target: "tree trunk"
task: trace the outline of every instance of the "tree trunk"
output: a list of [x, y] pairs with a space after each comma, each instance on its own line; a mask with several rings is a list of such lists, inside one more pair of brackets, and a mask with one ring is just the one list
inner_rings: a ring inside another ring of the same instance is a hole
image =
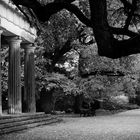
[[130, 54], [140, 53], [140, 36], [138, 35], [134, 37], [127, 40], [118, 41], [118, 40], [114, 38], [112, 33], [109, 27], [107, 19], [107, 11], [106, 0], [89, 0], [90, 4], [91, 14], [91, 18], [93, 25], [93, 29], [95, 37], [98, 47], [98, 52], [100, 56], [105, 56], [111, 58], [119, 58], [125, 56], [132, 55]]
[[46, 92], [46, 89], [44, 92], [44, 89], [41, 93], [40, 98], [41, 108], [47, 115], [47, 113], [51, 113], [53, 109], [53, 94], [50, 92]]
[[91, 14], [91, 18], [93, 25], [93, 29], [96, 41], [98, 45], [98, 53], [101, 55], [105, 53], [108, 53], [105, 55], [108, 55], [112, 53], [112, 45], [111, 47], [113, 36], [110, 31], [109, 28], [107, 18], [107, 17], [106, 0], [89, 0], [90, 4]]
[[74, 109], [74, 113], [78, 114], [79, 112], [80, 114], [80, 110], [82, 103], [83, 99], [83, 95], [77, 95], [75, 98]]

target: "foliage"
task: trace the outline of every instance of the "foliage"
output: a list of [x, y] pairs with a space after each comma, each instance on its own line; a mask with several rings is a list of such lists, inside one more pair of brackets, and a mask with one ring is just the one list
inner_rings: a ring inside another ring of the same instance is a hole
[[[80, 1], [76, 0], [68, 0], [64, 1], [64, 0], [43, 1], [33, 0], [29, 1], [25, 0], [21, 1], [16, 0], [12, 0], [15, 5], [20, 9], [29, 20], [28, 20], [30, 23], [30, 19], [28, 15], [35, 15], [34, 17], [35, 21], [42, 22], [48, 22], [52, 15], [53, 15], [65, 9], [72, 13], [74, 13], [81, 22], [87, 26], [92, 28], [94, 31], [95, 38], [98, 46], [98, 52], [100, 56], [104, 56], [115, 59], [133, 54], [139, 53], [139, 47], [137, 42], [139, 41], [139, 17], [139, 7], [140, 5], [138, 0], [127, 1], [125, 0], [112, 0], [114, 1], [108, 0], [93, 1], [91, 0], [88, 1], [84, 0]], [[18, 6], [21, 5], [26, 9], [26, 11], [22, 10], [23, 9]], [[67, 51], [66, 47], [64, 51]], [[121, 41], [120, 39], [121, 36]]]
[[139, 106], [135, 104], [119, 104], [110, 100], [104, 100], [102, 104], [102, 108], [106, 110], [114, 111], [119, 110], [126, 110], [139, 109]]
[[111, 71], [115, 73], [115, 71], [125, 72], [124, 66], [122, 65], [120, 65], [120, 60], [118, 59], [114, 60], [106, 57], [100, 57], [97, 53], [97, 45], [95, 44], [87, 46], [85, 46], [87, 47], [80, 52], [79, 65], [79, 70], [81, 75], [83, 75], [87, 73], [95, 72], [100, 73], [102, 71], [107, 72], [111, 72]]
[[[2, 44], [1, 53], [2, 60], [1, 65], [1, 74], [2, 78], [1, 82], [2, 88], [2, 93], [5, 94], [6, 97], [8, 93], [8, 68], [9, 64], [8, 60], [9, 54], [9, 46], [5, 44], [3, 46]], [[21, 50], [20, 55], [21, 53], [21, 88], [24, 84], [24, 50]]]
[[1, 62], [1, 74], [2, 78], [1, 82], [2, 88], [2, 92], [7, 92], [8, 88], [8, 52], [9, 48], [8, 50], [6, 45], [5, 47], [2, 47], [1, 52], [2, 61]]
[[76, 94], [77, 90], [77, 86], [76, 85], [73, 81], [69, 79], [65, 76], [61, 74], [57, 73], [47, 73], [46, 71], [46, 75], [45, 75], [42, 77], [38, 76], [40, 77], [37, 77], [38, 90], [41, 91], [42, 88], [46, 88], [46, 90], [49, 90], [47, 91], [54, 89], [62, 89], [62, 90], [66, 95], [69, 94]]
[[[60, 89], [66, 94], [83, 94], [87, 97], [98, 98], [110, 96], [124, 93], [129, 96], [133, 94], [133, 96], [138, 85], [138, 80], [135, 75], [138, 73], [139, 69], [138, 55], [121, 58], [119, 57], [126, 56], [132, 54], [139, 53], [139, 35], [137, 26], [139, 23], [139, 1], [135, 2], [134, 0], [130, 1], [116, 0], [101, 0], [97, 1], [89, 0], [90, 1], [83, 0], [74, 2], [70, 0], [65, 1], [61, 0], [47, 1], [42, 1], [41, 5], [35, 1], [28, 1], [26, 4], [26, 0], [21, 1], [13, 0], [14, 4], [26, 6], [25, 13], [28, 8], [32, 10], [39, 20], [43, 22], [42, 32], [38, 39], [39, 47], [37, 47], [36, 52], [36, 76], [37, 90], [40, 91], [44, 86], [47, 90], [56, 89]], [[80, 53], [79, 68], [80, 74], [96, 72], [95, 74], [99, 76], [92, 76], [84, 79], [80, 77], [74, 77], [78, 74], [77, 70], [78, 62], [73, 60], [79, 55], [72, 55], [75, 57], [70, 57], [70, 53], [74, 54], [75, 45], [77, 48], [77, 52]], [[115, 73], [113, 74], [124, 73], [123, 77], [100, 76], [99, 77], [101, 71], [107, 71]], [[90, 26], [94, 31], [90, 34], [83, 32], [81, 26], [85, 28], [86, 27], [82, 25]], [[73, 81], [67, 78], [66, 73], [71, 72], [70, 67], [75, 67], [72, 69], [74, 72]], [[93, 45], [94, 39], [88, 39], [93, 36], [93, 32], [97, 43]], [[56, 7], [53, 9], [49, 9], [51, 5]], [[78, 20], [75, 16], [71, 13], [73, 13], [80, 19]], [[107, 56], [105, 57], [99, 57], [97, 53], [102, 56]], [[63, 71], [66, 75], [59, 74]], [[109, 58], [120, 58], [113, 60]], [[69, 5], [64, 8], [62, 5]], [[58, 74], [56, 71], [56, 65], [59, 70], [57, 69]], [[50, 68], [52, 73], [48, 73]], [[84, 39], [80, 40], [81, 35]], [[83, 14], [78, 10], [79, 8], [83, 13]], [[33, 6], [28, 3], [32, 2]], [[69, 68], [64, 66], [67, 64]], [[56, 92], [56, 96], [60, 93]], [[106, 8], [106, 1], [107, 3], [107, 11]], [[47, 13], [44, 15], [44, 11]], [[77, 12], [74, 11], [76, 8]], [[106, 11], [108, 15], [106, 16]], [[85, 41], [88, 40], [88, 43]], [[42, 9], [44, 10], [42, 13]], [[78, 22], [81, 21], [82, 23]]]
[[109, 0], [107, 1], [108, 15], [108, 20], [110, 25], [116, 27], [123, 27], [125, 23], [126, 17], [124, 11], [123, 4], [119, 1], [121, 0], [115, 0], [111, 1]]
[[[45, 48], [45, 57], [48, 58], [55, 64], [62, 58], [65, 53], [69, 52], [72, 48], [72, 46], [66, 42], [70, 41], [70, 43], [77, 38], [78, 35], [77, 28], [78, 25], [76, 20], [68, 11], [64, 10], [52, 16], [48, 22], [44, 24], [43, 30], [38, 38], [37, 42], [38, 40], [39, 45]], [[63, 50], [66, 49], [67, 51]], [[64, 49], [62, 48], [65, 47]], [[66, 47], [65, 45], [66, 43]]]
[[130, 98], [134, 98], [136, 95], [136, 90], [139, 85], [138, 80], [136, 75], [132, 76], [128, 75], [123, 77], [113, 76], [108, 76], [96, 75], [94, 76], [90, 76], [86, 78], [81, 78], [77, 79], [77, 84], [79, 89], [79, 93], [82, 94], [87, 98], [91, 99], [95, 98], [102, 99], [109, 99], [109, 98], [121, 95], [125, 95], [126, 96], [130, 99]]
[[81, 94], [82, 94], [87, 98], [93, 98], [91, 99], [96, 98], [101, 98], [101, 94], [104, 93], [105, 90], [102, 80], [97, 79], [99, 78], [99, 76], [96, 80], [96, 78], [91, 77], [87, 79], [81, 79], [78, 85], [80, 92], [81, 90]]

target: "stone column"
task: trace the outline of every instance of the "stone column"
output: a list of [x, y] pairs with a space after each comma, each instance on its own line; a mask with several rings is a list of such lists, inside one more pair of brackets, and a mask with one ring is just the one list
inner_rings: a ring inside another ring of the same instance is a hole
[[21, 77], [20, 68], [20, 44], [22, 40], [18, 37], [11, 37], [7, 38], [7, 39], [9, 43], [9, 67], [8, 72], [9, 70], [8, 77], [8, 113], [11, 114], [18, 114], [22, 112], [21, 97], [21, 80], [20, 75]]
[[1, 83], [1, 35], [3, 31], [1, 29], [0, 31], [0, 116], [2, 113], [2, 96]]
[[35, 92], [35, 72], [34, 67], [35, 69], [34, 62], [34, 54], [35, 46], [34, 48], [32, 44], [24, 44], [25, 54], [24, 75], [24, 97], [25, 111], [28, 112], [32, 113], [36, 112], [36, 107]]

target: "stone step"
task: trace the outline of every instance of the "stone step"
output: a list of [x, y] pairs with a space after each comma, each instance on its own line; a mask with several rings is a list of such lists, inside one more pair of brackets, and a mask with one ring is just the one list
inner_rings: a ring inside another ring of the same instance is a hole
[[17, 118], [22, 117], [20, 118], [25, 117], [33, 116], [44, 115], [48, 115], [48, 116], [50, 115], [43, 113], [45, 112], [40, 112], [38, 113], [29, 113], [15, 114], [7, 114], [0, 116], [0, 121], [3, 120], [8, 119]]
[[15, 116], [10, 116], [2, 119], [1, 117], [0, 121], [0, 125], [12, 122], [22, 121], [27, 120], [38, 118], [43, 117], [48, 117], [48, 115], [44, 114], [33, 114], [31, 115], [20, 115], [13, 117]]
[[16, 121], [16, 119], [14, 119], [14, 122], [10, 121], [11, 122], [4, 123], [0, 125], [0, 129], [7, 128], [13, 126], [11, 127], [16, 126], [18, 126], [26, 124], [36, 123], [37, 122], [46, 121], [54, 119], [57, 119], [54, 117], [47, 117], [47, 119], [44, 115], [44, 117], [33, 118], [27, 119], [23, 118], [25, 119], [21, 119]]
[[58, 120], [55, 119], [53, 120], [45, 121], [33, 123], [32, 124], [28, 124], [19, 126], [9, 127], [11, 128], [0, 129], [0, 135], [6, 134], [14, 132], [17, 132], [25, 130], [32, 128], [38, 127], [39, 126], [46, 125], [59, 122], [61, 121], [57, 119]]
[[[38, 126], [45, 125], [53, 123], [59, 122], [62, 120], [58, 117], [54, 116], [49, 116], [45, 114], [43, 115], [37, 115], [37, 118], [36, 115], [32, 115], [28, 116], [26, 114], [26, 118], [25, 116], [20, 118], [19, 120], [19, 117], [7, 119], [2, 120], [7, 122], [4, 123], [1, 123], [0, 126], [0, 135], [1, 135], [5, 134], [19, 131], [26, 130], [30, 128], [33, 128]], [[1, 119], [0, 121], [2, 121]]]

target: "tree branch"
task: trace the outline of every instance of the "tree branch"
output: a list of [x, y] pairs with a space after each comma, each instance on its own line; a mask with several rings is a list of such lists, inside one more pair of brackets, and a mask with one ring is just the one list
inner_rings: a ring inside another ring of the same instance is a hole
[[49, 53], [45, 52], [44, 55], [47, 59], [49, 57], [52, 61], [52, 67], [54, 67], [57, 62], [62, 58], [64, 54], [68, 52], [72, 49], [71, 42], [72, 41], [70, 37], [66, 42], [62, 47], [63, 48], [59, 48], [55, 49], [54, 53], [53, 51], [53, 56], [51, 52], [51, 54], [47, 54]]
[[67, 41], [60, 50], [56, 50], [53, 57], [52, 56], [53, 64], [54, 65], [62, 58], [64, 54], [72, 49], [72, 46], [70, 45], [71, 43], [71, 39], [68, 39]]
[[10, 0], [16, 5], [20, 5], [24, 6], [28, 8], [32, 8], [41, 7], [43, 6], [36, 0]]
[[[112, 28], [112, 32], [110, 29], [107, 20], [107, 13], [106, 0], [99, 0], [97, 1], [89, 0], [91, 5], [92, 4], [95, 6], [91, 6], [92, 16], [93, 17], [92, 20], [94, 26], [93, 27], [95, 37], [98, 47], [98, 52], [100, 56], [104, 56], [115, 59], [118, 58], [125, 56], [127, 56], [133, 54], [140, 53], [140, 42], [139, 44], [140, 39], [140, 35], [134, 36], [136, 35], [131, 33], [133, 32], [127, 31], [129, 30], [121, 29], [115, 30], [115, 28]], [[120, 41], [115, 39], [113, 36], [113, 31], [117, 31], [119, 34], [118, 30], [122, 32], [123, 34], [127, 32], [127, 33], [132, 34], [133, 37], [127, 40]]]
[[[86, 25], [91, 27], [92, 25], [91, 21], [87, 18], [86, 17], [80, 10], [78, 7], [73, 4], [65, 3], [50, 3], [46, 5], [46, 6], [34, 9], [32, 9], [35, 13], [39, 19], [39, 20], [43, 22], [48, 21], [51, 16], [52, 15], [62, 10], [63, 9], [65, 9], [75, 14], [81, 22], [82, 22]], [[41, 13], [46, 13], [44, 14]]]
[[22, 5], [32, 9], [33, 11], [36, 15], [38, 19], [42, 22], [48, 21], [51, 16], [56, 13], [62, 10], [62, 9], [66, 9], [71, 12], [75, 14], [81, 22], [82, 22], [86, 25], [91, 27], [92, 25], [91, 21], [87, 18], [86, 17], [80, 10], [78, 7], [73, 4], [69, 4], [75, 0], [68, 0], [65, 2], [56, 2], [50, 3], [44, 6], [42, 6], [39, 2], [31, 0], [30, 1], [26, 0], [18, 1], [20, 0], [11, 0], [17, 5]]
[[131, 10], [128, 14], [127, 19], [126, 19], [124, 28], [127, 29], [128, 29], [133, 16], [136, 8], [136, 4], [137, 2], [138, 1], [134, 0], [132, 2], [133, 9], [132, 7]]
[[137, 33], [123, 28], [109, 27], [112, 33], [118, 35], [126, 35], [130, 37], [134, 37], [140, 34]]
[[59, 2], [63, 3], [61, 2], [71, 3], [75, 1], [76, 0], [56, 0], [53, 2], [61, 3]]
[[133, 54], [135, 54], [140, 53], [140, 46], [139, 41], [140, 43], [140, 35], [138, 35], [134, 37], [127, 40], [120, 41], [116, 40], [114, 40], [112, 48], [112, 54], [110, 54], [110, 58], [113, 58], [114, 59], [126, 56]]
[[[91, 19], [89, 19], [80, 11], [78, 7], [72, 4], [69, 3], [73, 1], [74, 0], [68, 0], [68, 2], [56, 2], [50, 3], [46, 5], [45, 6], [40, 4], [37, 0], [19, 0], [12, 0], [17, 3], [16, 4], [25, 6], [32, 9], [35, 14], [40, 21], [44, 22], [49, 20], [50, 16], [62, 10], [62, 9], [66, 9], [71, 12], [75, 14], [79, 19], [82, 22], [86, 25], [93, 28], [95, 37], [98, 47], [98, 51], [99, 55], [108, 57], [113, 58], [119, 58], [123, 56], [126, 56], [131, 54], [140, 53], [140, 45], [139, 40], [140, 42], [140, 37], [139, 35], [135, 36], [136, 34], [130, 31], [123, 28], [124, 29], [116, 29], [112, 27], [112, 28], [109, 27], [107, 19], [107, 9], [106, 0], [89, 0], [90, 7], [91, 13]], [[113, 33], [120, 34], [126, 34], [133, 38], [131, 38], [127, 40], [120, 41], [116, 40], [113, 36]], [[134, 5], [133, 5], [126, 0], [121, 0], [121, 2], [132, 10]], [[130, 23], [130, 19], [132, 18], [132, 15], [129, 15], [129, 19], [126, 24], [127, 24], [127, 29]]]

